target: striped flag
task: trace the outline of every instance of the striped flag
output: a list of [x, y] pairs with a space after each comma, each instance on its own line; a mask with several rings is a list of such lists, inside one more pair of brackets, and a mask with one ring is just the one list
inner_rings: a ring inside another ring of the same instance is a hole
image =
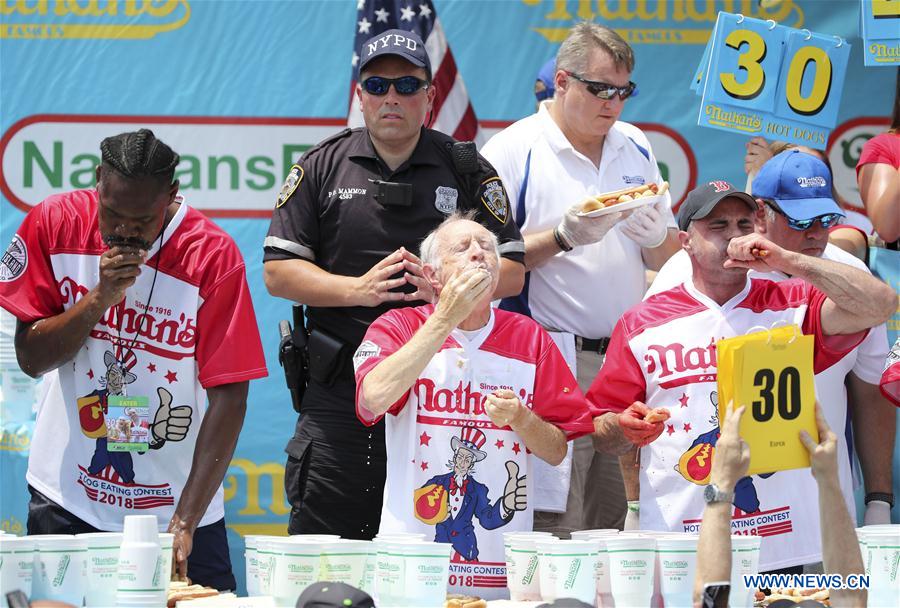
[[353, 72], [348, 118], [348, 126], [355, 127], [364, 126], [363, 118], [355, 99], [355, 88], [358, 77], [358, 63], [362, 44], [371, 37], [389, 29], [402, 29], [416, 32], [424, 42], [431, 62], [436, 93], [430, 127], [460, 140], [474, 140], [480, 148], [484, 141], [464, 83], [457, 70], [455, 62], [431, 0], [358, 0], [354, 47], [352, 62]]

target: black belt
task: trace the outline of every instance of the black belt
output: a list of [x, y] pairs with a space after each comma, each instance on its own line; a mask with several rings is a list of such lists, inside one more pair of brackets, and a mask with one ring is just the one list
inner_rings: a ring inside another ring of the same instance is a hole
[[576, 336], [576, 347], [578, 347], [580, 351], [596, 352], [602, 355], [606, 353], [608, 346], [610, 342], [610, 338], [608, 337], [592, 339]]

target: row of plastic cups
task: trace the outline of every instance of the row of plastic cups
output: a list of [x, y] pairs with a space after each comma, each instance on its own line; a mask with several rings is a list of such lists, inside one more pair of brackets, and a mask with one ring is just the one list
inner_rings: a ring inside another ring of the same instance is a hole
[[[160, 534], [152, 564], [148, 564], [135, 551], [127, 546], [124, 561], [120, 561], [124, 533], [89, 533], [76, 535], [42, 535], [19, 537], [4, 534], [0, 539], [0, 588], [2, 592], [1, 606], [6, 606], [6, 593], [16, 589], [22, 590], [32, 601], [44, 599], [62, 601], [81, 606], [107, 606], [128, 604], [128, 598], [119, 599], [116, 594], [120, 589], [126, 593], [129, 588], [143, 588], [144, 579], [157, 580], [158, 593], [154, 596], [153, 601], [165, 600], [171, 567], [173, 534]], [[133, 582], [143, 585], [139, 587], [119, 578], [131, 568], [142, 575]], [[148, 568], [153, 568], [150, 576], [144, 576]], [[147, 598], [134, 598], [142, 601]]]
[[378, 534], [373, 542], [376, 548], [375, 591], [375, 600], [378, 605], [400, 608], [410, 607], [423, 608], [440, 608], [444, 606], [449, 579], [450, 556], [452, 551], [452, 544], [426, 541], [424, 534], [410, 533]]
[[886, 524], [884, 525], [871, 525], [856, 529], [857, 536], [861, 551], [866, 574], [869, 578], [868, 597], [869, 606], [895, 606], [900, 604], [900, 574], [898, 574], [898, 563], [900, 563], [900, 524]]

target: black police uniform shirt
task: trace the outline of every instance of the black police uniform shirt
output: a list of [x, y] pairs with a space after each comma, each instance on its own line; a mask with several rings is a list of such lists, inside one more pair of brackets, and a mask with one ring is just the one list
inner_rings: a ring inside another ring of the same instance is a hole
[[[292, 169], [279, 195], [264, 246], [264, 260], [302, 259], [312, 262], [329, 273], [346, 276], [362, 276], [385, 257], [402, 246], [417, 255], [423, 238], [453, 212], [474, 210], [478, 221], [498, 236], [501, 256], [519, 262], [524, 260], [524, 242], [513, 219], [502, 183], [493, 167], [479, 155], [478, 171], [464, 176], [455, 170], [449, 148], [455, 140], [439, 132], [423, 128], [419, 141], [410, 158], [393, 173], [377, 155], [366, 129], [347, 129], [309, 150]], [[338, 338], [355, 350], [372, 322], [390, 308], [421, 303], [392, 302], [373, 307], [307, 307], [309, 326], [317, 327]], [[408, 206], [386, 205], [374, 198], [376, 186], [371, 180], [412, 184], [412, 203]], [[406, 284], [396, 291], [413, 292], [414, 286]]]

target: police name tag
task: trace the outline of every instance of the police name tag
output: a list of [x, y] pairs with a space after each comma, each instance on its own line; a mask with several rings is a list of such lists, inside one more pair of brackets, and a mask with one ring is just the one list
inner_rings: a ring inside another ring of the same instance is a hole
[[824, 35], [720, 11], [712, 36], [703, 56], [708, 63], [697, 68], [691, 88], [702, 96], [697, 125], [824, 149], [831, 131], [835, 127], [851, 46], [838, 36]]
[[139, 396], [117, 396], [108, 397], [108, 408], [105, 416], [107, 437], [107, 452], [144, 452], [148, 450], [150, 435], [149, 401], [147, 397]]

